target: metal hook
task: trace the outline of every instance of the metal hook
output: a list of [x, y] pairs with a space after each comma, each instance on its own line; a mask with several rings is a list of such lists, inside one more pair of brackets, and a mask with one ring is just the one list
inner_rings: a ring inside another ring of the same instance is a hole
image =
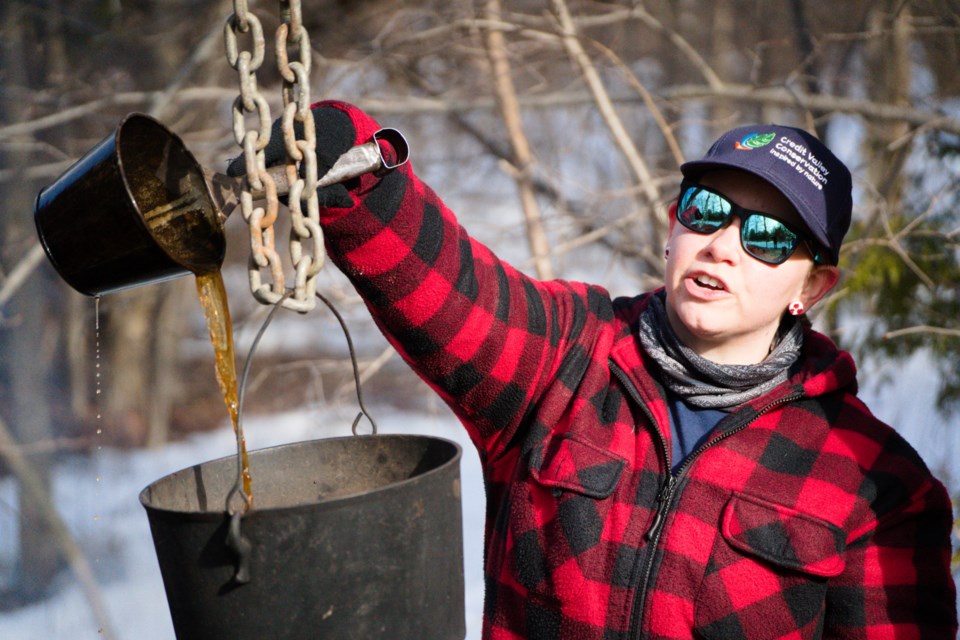
[[234, 577], [235, 582], [239, 584], [245, 584], [249, 582], [251, 578], [250, 562], [253, 546], [249, 539], [243, 536], [241, 529], [241, 522], [244, 512], [238, 511], [231, 515], [226, 542], [227, 546], [237, 555], [237, 562]]

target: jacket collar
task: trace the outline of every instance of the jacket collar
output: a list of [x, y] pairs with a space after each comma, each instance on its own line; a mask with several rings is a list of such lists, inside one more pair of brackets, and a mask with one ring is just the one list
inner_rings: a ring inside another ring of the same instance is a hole
[[[804, 342], [797, 370], [788, 381], [779, 387], [749, 403], [753, 407], [759, 408], [780, 400], [784, 397], [798, 393], [808, 397], [815, 397], [843, 389], [853, 394], [857, 393], [856, 367], [852, 358], [848, 352], [840, 350], [830, 338], [807, 327], [804, 333]], [[639, 318], [649, 302], [649, 297], [661, 289], [630, 298], [620, 298], [614, 301], [615, 314], [621, 324], [611, 351], [611, 359], [631, 377], [644, 400], [658, 406], [663, 397], [662, 385], [648, 374], [657, 367], [644, 353], [638, 337]]]

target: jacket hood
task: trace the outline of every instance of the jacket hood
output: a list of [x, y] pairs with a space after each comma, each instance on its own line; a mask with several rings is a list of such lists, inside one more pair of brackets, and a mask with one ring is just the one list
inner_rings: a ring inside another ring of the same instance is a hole
[[856, 366], [852, 357], [848, 352], [839, 349], [830, 338], [807, 327], [804, 333], [804, 339], [801, 358], [802, 367], [799, 372], [792, 380], [802, 385], [806, 394], [811, 398], [842, 389], [856, 396], [858, 389]]

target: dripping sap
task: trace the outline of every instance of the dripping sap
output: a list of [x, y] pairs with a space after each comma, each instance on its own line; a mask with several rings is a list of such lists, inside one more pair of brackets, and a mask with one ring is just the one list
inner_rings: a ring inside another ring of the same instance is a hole
[[238, 391], [232, 326], [223, 279], [220, 271], [196, 275], [196, 283], [201, 303], [206, 317], [207, 325], [216, 359], [216, 376], [236, 434], [238, 439], [243, 487], [249, 505], [252, 505], [252, 482], [245, 440], [239, 432]]

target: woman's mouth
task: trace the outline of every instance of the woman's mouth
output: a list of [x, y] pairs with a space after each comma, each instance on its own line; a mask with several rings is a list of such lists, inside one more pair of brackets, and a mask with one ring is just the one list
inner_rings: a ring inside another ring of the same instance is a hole
[[720, 281], [710, 276], [703, 274], [698, 274], [693, 278], [695, 283], [699, 286], [705, 288], [715, 291], [725, 290], [724, 284]]

